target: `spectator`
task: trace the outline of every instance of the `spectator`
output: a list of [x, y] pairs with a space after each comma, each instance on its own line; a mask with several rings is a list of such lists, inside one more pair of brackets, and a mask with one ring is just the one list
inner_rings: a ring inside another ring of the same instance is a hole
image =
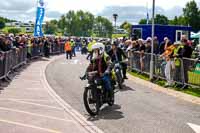
[[67, 42], [65, 44], [66, 58], [67, 60], [68, 58], [72, 59], [72, 49], [70, 44], [70, 40], [67, 40]]
[[159, 46], [159, 42], [157, 36], [155, 36], [154, 39], [154, 54], [158, 54], [159, 52], [158, 53], [159, 49], [158, 51]]
[[183, 61], [184, 75], [185, 82], [183, 83], [187, 84], [182, 88], [186, 89], [188, 88], [188, 84], [187, 86], [188, 82], [188, 74], [190, 63], [191, 62], [187, 59], [185, 58], [191, 58], [192, 53], [192, 49], [191, 46], [188, 45], [188, 41], [185, 35], [183, 35], [181, 39], [181, 44], [182, 42], [183, 47], [180, 52], [180, 57], [183, 57]]
[[147, 53], [151, 53], [151, 42], [152, 44], [151, 40], [152, 41], [151, 37], [148, 37], [146, 41], [146, 45], [145, 52]]
[[[184, 77], [183, 79], [184, 75], [182, 75], [183, 73], [182, 74], [183, 70], [181, 69], [182, 67], [182, 60], [180, 58], [180, 52], [183, 47], [181, 44], [181, 42], [175, 42], [174, 45], [175, 48], [173, 54], [174, 59], [175, 69], [174, 77], [175, 81], [180, 82], [178, 83], [183, 83], [184, 81]], [[180, 86], [180, 84], [177, 85]]]
[[164, 53], [165, 49], [165, 45], [167, 42], [167, 46], [170, 46], [172, 44], [168, 37], [165, 37], [163, 42], [161, 42], [161, 45], [160, 43], [158, 50], [159, 48], [158, 53], [159, 55], [160, 53], [160, 55]]
[[3, 35], [0, 39], [0, 49], [5, 52], [11, 50], [11, 42], [9, 38], [4, 36]]
[[50, 50], [50, 46], [48, 38], [45, 38], [44, 41], [44, 56], [48, 58], [49, 58]]
[[140, 60], [140, 71], [143, 72], [144, 70], [144, 58], [145, 58], [144, 54], [145, 50], [145, 46], [142, 39], [140, 39], [138, 40], [139, 46]]
[[165, 87], [169, 87], [173, 85], [173, 72], [175, 68], [174, 62], [173, 59], [173, 53], [175, 48], [174, 45], [172, 45], [168, 46], [168, 44], [166, 41], [165, 48], [165, 52], [160, 56], [163, 57], [164, 57], [166, 62], [165, 71], [165, 75], [167, 82], [165, 86]]

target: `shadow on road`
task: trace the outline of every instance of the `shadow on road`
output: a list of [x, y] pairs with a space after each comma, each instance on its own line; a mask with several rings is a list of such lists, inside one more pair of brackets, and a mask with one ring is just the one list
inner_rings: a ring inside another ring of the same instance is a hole
[[91, 121], [97, 121], [101, 119], [110, 120], [116, 120], [124, 118], [123, 112], [119, 111], [121, 108], [121, 106], [119, 105], [114, 105], [112, 106], [106, 106], [103, 108], [101, 110], [98, 116], [94, 117], [89, 117], [88, 120]]
[[126, 91], [136, 91], [134, 89], [128, 86], [124, 85], [123, 84], [123, 89], [120, 89], [121, 92]]

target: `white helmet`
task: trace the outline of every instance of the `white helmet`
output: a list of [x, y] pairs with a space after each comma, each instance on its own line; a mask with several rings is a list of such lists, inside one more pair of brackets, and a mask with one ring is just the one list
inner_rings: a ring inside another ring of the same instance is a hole
[[105, 51], [105, 47], [103, 43], [94, 43], [96, 44], [92, 45], [92, 50], [99, 49], [100, 54], [101, 54]]

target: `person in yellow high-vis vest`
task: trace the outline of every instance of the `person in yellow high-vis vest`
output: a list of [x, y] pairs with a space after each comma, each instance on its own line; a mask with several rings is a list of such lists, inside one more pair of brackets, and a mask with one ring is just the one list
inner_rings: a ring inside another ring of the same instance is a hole
[[91, 41], [88, 45], [88, 53], [89, 53], [87, 57], [87, 60], [91, 60], [92, 58], [93, 53], [92, 48], [92, 46], [97, 42], [95, 40]]
[[[181, 87], [183, 83], [184, 81], [184, 77], [183, 72], [184, 74], [183, 70], [184, 72], [183, 67], [183, 63], [182, 59], [181, 59], [179, 54], [180, 54], [181, 49], [184, 47], [181, 43], [182, 42], [175, 42], [174, 44], [175, 48], [173, 54], [175, 66], [175, 72], [174, 77], [175, 81], [179, 82], [179, 84], [177, 84], [177, 87]], [[181, 82], [182, 84], [180, 84]]]
[[74, 56], [75, 58], [76, 54], [75, 49], [76, 48], [74, 40], [71, 40], [70, 45], [71, 43], [72, 52], [72, 56]]

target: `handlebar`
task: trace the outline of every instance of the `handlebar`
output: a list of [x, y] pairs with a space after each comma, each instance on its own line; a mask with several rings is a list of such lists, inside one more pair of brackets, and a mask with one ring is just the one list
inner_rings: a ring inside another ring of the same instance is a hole
[[98, 71], [94, 71], [86, 73], [89, 75], [93, 75], [98, 73]]
[[88, 72], [82, 77], [80, 77], [81, 80], [85, 80], [89, 77], [91, 77], [97, 74], [99, 72], [97, 71], [91, 71], [93, 72]]

